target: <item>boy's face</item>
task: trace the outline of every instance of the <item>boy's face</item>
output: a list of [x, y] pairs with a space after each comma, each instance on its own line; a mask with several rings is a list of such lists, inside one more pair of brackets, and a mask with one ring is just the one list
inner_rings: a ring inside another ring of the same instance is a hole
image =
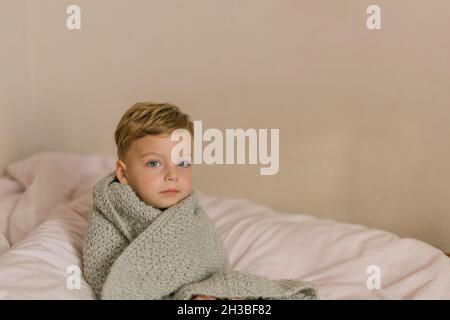
[[[171, 141], [171, 135], [149, 135], [133, 141], [125, 155], [123, 160], [118, 160], [116, 166], [116, 174], [120, 182], [128, 185], [132, 188], [139, 198], [147, 204], [160, 209], [165, 209], [177, 203], [187, 197], [191, 191], [192, 166], [191, 165], [190, 150], [186, 152], [187, 157], [174, 159], [176, 163], [172, 162], [171, 157], [172, 148], [181, 142], [177, 141]], [[175, 189], [175, 192], [164, 192], [171, 189]]]

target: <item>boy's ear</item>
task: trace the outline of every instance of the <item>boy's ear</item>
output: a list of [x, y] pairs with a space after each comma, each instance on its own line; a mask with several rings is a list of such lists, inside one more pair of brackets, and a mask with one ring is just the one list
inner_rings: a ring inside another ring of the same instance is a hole
[[125, 163], [121, 160], [118, 160], [116, 163], [116, 175], [120, 183], [124, 184], [128, 184], [128, 182], [126, 176], [126, 167]]

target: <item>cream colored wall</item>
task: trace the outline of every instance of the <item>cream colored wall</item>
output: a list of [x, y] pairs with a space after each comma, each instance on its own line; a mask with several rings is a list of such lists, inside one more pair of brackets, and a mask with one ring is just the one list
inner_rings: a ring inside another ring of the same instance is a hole
[[[18, 117], [26, 104], [23, 77], [13, 78], [18, 84], [11, 94], [15, 103], [2, 100], [2, 114], [6, 115], [7, 127], [3, 127], [1, 159], [2, 164], [43, 149], [114, 154], [113, 131], [122, 113], [136, 101], [167, 101], [179, 105], [196, 120], [203, 120], [204, 128], [280, 128], [280, 172], [274, 176], [260, 176], [256, 166], [202, 166], [195, 169], [197, 188], [207, 193], [248, 198], [286, 212], [303, 213], [389, 230], [403, 236], [421, 239], [450, 252], [450, 147], [448, 141], [450, 134], [450, 37], [448, 37], [450, 2], [442, 1], [313, 1], [264, 0], [232, 1], [186, 0], [136, 1], [61, 1], [27, 1], [29, 13], [29, 35], [28, 39], [30, 104], [26, 115], [29, 120], [24, 128]], [[82, 10], [82, 30], [69, 32], [65, 27], [66, 9], [69, 4], [79, 4]], [[369, 4], [379, 4], [382, 10], [382, 30], [370, 31], [365, 27], [366, 9]], [[13, 57], [23, 75], [23, 41], [17, 41]], [[0, 84], [10, 86], [9, 76], [3, 73]], [[17, 142], [17, 133], [27, 134]], [[8, 20], [1, 25], [15, 24]]]
[[13, 159], [21, 156], [27, 152], [24, 141], [24, 124], [29, 105], [29, 92], [27, 32], [27, 10], [25, 1], [8, 1], [8, 4], [1, 2], [0, 17], [0, 119], [0, 169], [2, 168]]

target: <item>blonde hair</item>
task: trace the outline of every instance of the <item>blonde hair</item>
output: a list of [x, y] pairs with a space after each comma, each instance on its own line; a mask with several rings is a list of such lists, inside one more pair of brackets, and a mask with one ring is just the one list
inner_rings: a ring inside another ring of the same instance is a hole
[[177, 129], [187, 129], [193, 137], [194, 132], [193, 125], [189, 115], [182, 112], [177, 106], [167, 103], [159, 103], [141, 102], [135, 104], [127, 110], [118, 123], [115, 133], [115, 140], [117, 147], [117, 152], [119, 159], [123, 159], [131, 144], [135, 140], [148, 135], [161, 135], [170, 134]]

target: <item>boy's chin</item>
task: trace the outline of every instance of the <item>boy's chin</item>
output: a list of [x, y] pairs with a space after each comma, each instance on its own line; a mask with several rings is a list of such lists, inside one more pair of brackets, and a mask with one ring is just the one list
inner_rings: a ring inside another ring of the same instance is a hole
[[158, 201], [153, 207], [157, 208], [161, 210], [164, 210], [178, 203], [180, 201], [176, 200], [171, 200], [173, 201]]
[[156, 199], [149, 199], [149, 201], [144, 201], [144, 202], [153, 207], [159, 209], [164, 210], [176, 204], [186, 198], [187, 196], [183, 194], [179, 194], [175, 196], [163, 196], [159, 197]]

